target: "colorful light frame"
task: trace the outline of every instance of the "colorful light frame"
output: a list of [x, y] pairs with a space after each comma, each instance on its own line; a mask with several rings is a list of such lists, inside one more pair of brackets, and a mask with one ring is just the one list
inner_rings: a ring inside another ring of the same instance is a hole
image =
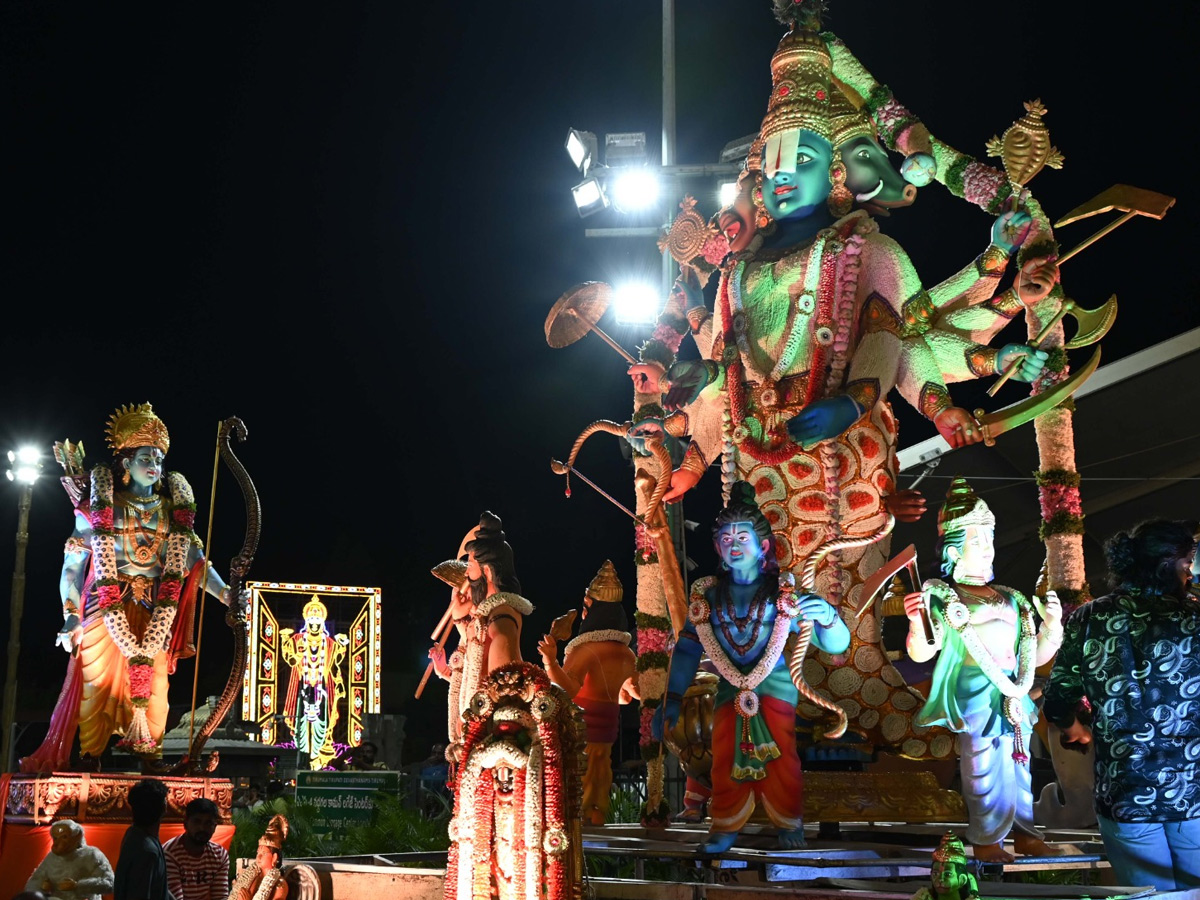
[[345, 722], [346, 744], [359, 747], [364, 737], [363, 719], [366, 715], [379, 713], [381, 706], [381, 589], [374, 587], [353, 587], [300, 583], [251, 581], [246, 586], [251, 593], [248, 659], [243, 679], [243, 720], [253, 720], [258, 726], [257, 739], [263, 743], [276, 744], [281, 742], [277, 729], [277, 715], [282, 712], [284, 700], [280, 688], [280, 667], [285, 668], [280, 645], [280, 622], [302, 621], [302, 607], [316, 594], [332, 614], [347, 607], [346, 601], [361, 598], [362, 605], [353, 616], [347, 634], [349, 641], [344, 666], [346, 696], [338, 731]]

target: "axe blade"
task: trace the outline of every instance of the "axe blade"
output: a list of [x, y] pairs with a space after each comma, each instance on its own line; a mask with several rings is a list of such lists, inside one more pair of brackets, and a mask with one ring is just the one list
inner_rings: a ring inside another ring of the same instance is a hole
[[1086, 218], [1114, 210], [1122, 212], [1148, 216], [1161, 220], [1176, 201], [1176, 198], [1160, 193], [1123, 184], [1118, 184], [1110, 187], [1095, 197], [1067, 213], [1054, 223], [1054, 227], [1058, 228]]
[[1106, 335], [1114, 323], [1117, 313], [1117, 298], [1114, 293], [1101, 307], [1091, 310], [1087, 310], [1075, 305], [1071, 313], [1077, 324], [1076, 334], [1063, 344], [1066, 350], [1077, 349], [1096, 343]]
[[855, 614], [856, 618], [860, 618], [870, 607], [883, 587], [893, 576], [910, 567], [915, 571], [916, 563], [916, 550], [915, 545], [910, 545], [883, 565], [864, 581], [860, 594], [862, 600]]

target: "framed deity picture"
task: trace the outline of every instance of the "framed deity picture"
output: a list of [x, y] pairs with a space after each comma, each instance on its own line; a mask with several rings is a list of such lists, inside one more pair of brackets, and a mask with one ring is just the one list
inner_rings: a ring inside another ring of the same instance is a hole
[[256, 722], [258, 741], [294, 748], [308, 755], [310, 769], [324, 769], [348, 747], [359, 747], [364, 737], [364, 716], [380, 712], [381, 589], [377, 588], [253, 581], [246, 584], [251, 593], [248, 661], [243, 681], [243, 718]]

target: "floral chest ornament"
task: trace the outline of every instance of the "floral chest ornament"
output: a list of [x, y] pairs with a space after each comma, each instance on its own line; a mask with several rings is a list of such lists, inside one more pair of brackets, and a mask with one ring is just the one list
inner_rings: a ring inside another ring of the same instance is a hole
[[[805, 345], [810, 348], [809, 376], [802, 402], [804, 407], [839, 390], [849, 361], [861, 252], [864, 240], [855, 218], [837, 227], [821, 230], [803, 254], [803, 273], [794, 289], [775, 288], [787, 294], [788, 310], [782, 338], [776, 349], [774, 364], [768, 372], [755, 363], [750, 337], [752, 310], [746, 310], [746, 261], [738, 261], [724, 273], [718, 297], [723, 343], [722, 363], [725, 367], [730, 410], [728, 440], [756, 460], [773, 465], [781, 464], [801, 450], [786, 432], [786, 417], [772, 414], [782, 398], [778, 383], [785, 378]], [[761, 385], [757, 393], [760, 409], [748, 410], [746, 381]], [[773, 283], [770, 273], [763, 275]]]
[[750, 721], [759, 713], [759, 700], [756, 689], [774, 670], [781, 659], [792, 624], [800, 612], [799, 601], [791, 590], [781, 590], [774, 596], [775, 617], [770, 636], [755, 666], [747, 674], [736, 664], [717, 637], [714, 629], [713, 612], [702, 589], [693, 593], [688, 611], [689, 619], [695, 628], [703, 648], [723, 679], [739, 690], [733, 702], [741, 723], [739, 749], [744, 753], [753, 753], [754, 744], [750, 737]]

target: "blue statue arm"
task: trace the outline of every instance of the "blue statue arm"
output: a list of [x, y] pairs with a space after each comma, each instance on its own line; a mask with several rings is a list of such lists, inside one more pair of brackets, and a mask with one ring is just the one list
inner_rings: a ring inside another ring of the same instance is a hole
[[824, 599], [814, 594], [799, 594], [800, 618], [812, 620], [814, 624], [813, 641], [823, 652], [837, 654], [844, 652], [850, 645], [850, 632], [835, 608]]
[[702, 648], [693, 625], [689, 621], [681, 631], [670, 658], [667, 688], [662, 704], [656, 712], [652, 722], [652, 737], [656, 740], [661, 740], [664, 730], [674, 727], [679, 718], [683, 695], [691, 685], [698, 669], [702, 653]]
[[809, 448], [819, 442], [840, 435], [866, 412], [866, 408], [849, 395], [842, 394], [812, 403], [787, 422], [787, 430], [792, 439], [804, 447]]

